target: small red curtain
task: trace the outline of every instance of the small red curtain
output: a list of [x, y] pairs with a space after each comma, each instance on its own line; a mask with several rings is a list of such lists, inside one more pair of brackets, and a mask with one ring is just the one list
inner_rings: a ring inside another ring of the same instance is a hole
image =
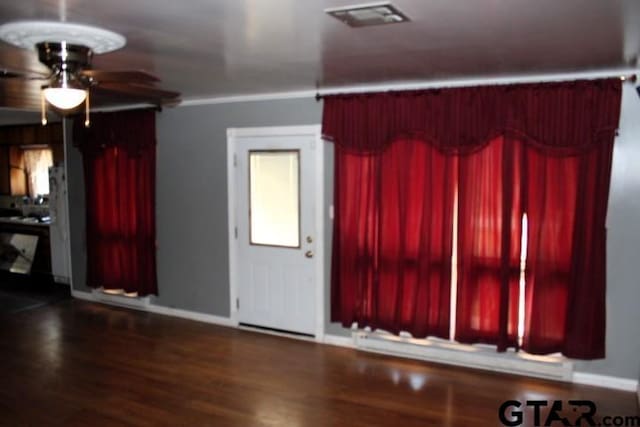
[[105, 289], [120, 290], [129, 293], [137, 292], [139, 296], [157, 293], [155, 219], [155, 164], [156, 158], [155, 113], [149, 110], [93, 114], [90, 129], [84, 128], [83, 120], [76, 119], [74, 125], [74, 141], [83, 153], [86, 197], [87, 270], [87, 284], [92, 287], [101, 287]]
[[[612, 149], [620, 111], [621, 81], [614, 79], [543, 84], [496, 86], [327, 97], [324, 104], [323, 133], [336, 144], [334, 245], [332, 273], [332, 319], [349, 326], [353, 322], [394, 331], [405, 330], [423, 333], [425, 329], [409, 320], [436, 316], [416, 303], [410, 303], [402, 285], [411, 274], [409, 255], [415, 252], [410, 235], [423, 235], [424, 223], [415, 229], [415, 218], [428, 209], [439, 213], [429, 233], [446, 232], [452, 193], [458, 196], [456, 339], [463, 342], [496, 344], [499, 350], [518, 346], [518, 287], [522, 213], [527, 213], [529, 222], [527, 251], [524, 350], [539, 354], [560, 351], [567, 356], [586, 359], [603, 357], [605, 341], [605, 224]], [[456, 172], [441, 179], [431, 162], [417, 162], [415, 148], [402, 147], [399, 140], [444, 157], [437, 162], [449, 165]], [[427, 251], [416, 259], [417, 266], [428, 266], [431, 276], [447, 252]], [[440, 300], [441, 320], [449, 319], [449, 305]], [[396, 163], [386, 160], [404, 149], [407, 154]], [[427, 312], [402, 315], [406, 307]], [[443, 326], [434, 327], [432, 334], [442, 336]], [[434, 245], [439, 245], [446, 239], [436, 236]]]
[[335, 172], [336, 176], [334, 238], [332, 272], [332, 319], [350, 327], [354, 321], [361, 327], [369, 326], [397, 333], [404, 330], [416, 337], [436, 336], [445, 338], [449, 336], [449, 317], [452, 243], [451, 239], [455, 167], [455, 159], [445, 156], [423, 140], [401, 139], [394, 142], [382, 153], [358, 154], [336, 146]]

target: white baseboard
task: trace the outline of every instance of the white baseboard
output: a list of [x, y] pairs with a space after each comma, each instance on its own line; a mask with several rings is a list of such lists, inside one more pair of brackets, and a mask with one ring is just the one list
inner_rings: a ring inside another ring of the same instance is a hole
[[147, 311], [159, 314], [182, 318], [221, 326], [232, 327], [237, 327], [238, 323], [229, 318], [208, 314], [186, 310], [174, 308], [153, 304], [149, 304]]
[[79, 299], [90, 301], [97, 301], [91, 292], [81, 291], [71, 289], [71, 293], [72, 297]]
[[637, 391], [639, 386], [638, 380], [595, 374], [583, 372], [573, 372], [573, 383], [587, 385], [602, 387], [633, 392]]
[[341, 336], [337, 335], [325, 334], [323, 340], [324, 344], [342, 347], [349, 348], [355, 348], [355, 344], [353, 338], [350, 336]]
[[186, 310], [173, 308], [154, 304], [150, 302], [147, 298], [140, 299], [109, 295], [102, 296], [92, 292], [72, 290], [71, 293], [74, 298], [111, 305], [128, 308], [186, 319], [228, 327], [237, 327], [238, 323], [229, 318]]

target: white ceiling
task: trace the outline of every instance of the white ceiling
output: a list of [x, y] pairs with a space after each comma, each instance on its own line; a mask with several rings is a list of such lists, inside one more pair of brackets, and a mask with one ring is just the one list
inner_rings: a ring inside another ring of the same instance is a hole
[[[304, 90], [360, 84], [373, 84], [584, 71], [594, 71], [635, 66], [640, 50], [640, 0], [396, 0], [392, 1], [412, 20], [408, 23], [353, 29], [324, 14], [325, 8], [358, 3], [349, 0], [15, 0], [0, 2], [0, 23], [18, 20], [62, 20], [99, 26], [123, 34], [127, 39], [127, 46], [119, 51], [95, 57], [94, 68], [113, 69], [142, 69], [157, 74], [163, 81], [163, 87], [182, 92], [183, 99]], [[0, 43], [0, 67], [42, 69], [34, 53]], [[11, 106], [9, 102], [0, 97], [0, 105]]]

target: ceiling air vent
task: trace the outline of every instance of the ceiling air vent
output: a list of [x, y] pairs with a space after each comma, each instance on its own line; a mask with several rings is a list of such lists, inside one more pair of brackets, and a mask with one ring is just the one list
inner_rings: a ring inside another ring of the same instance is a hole
[[352, 27], [360, 27], [387, 24], [399, 23], [409, 21], [408, 17], [405, 15], [389, 2], [380, 2], [378, 3], [373, 3], [356, 5], [325, 9], [326, 13]]

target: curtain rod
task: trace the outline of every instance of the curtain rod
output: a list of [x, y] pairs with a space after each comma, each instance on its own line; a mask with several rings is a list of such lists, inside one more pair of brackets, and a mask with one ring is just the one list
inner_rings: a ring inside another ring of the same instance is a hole
[[481, 78], [454, 80], [448, 80], [409, 84], [396, 84], [361, 86], [348, 87], [342, 89], [338, 88], [334, 88], [323, 90], [317, 89], [315, 97], [317, 102], [325, 97], [337, 95], [358, 94], [377, 92], [385, 92], [419, 90], [480, 86], [537, 83], [586, 79], [617, 78], [624, 82], [636, 83], [637, 79], [637, 75], [638, 69], [629, 69], [614, 70], [599, 72], [590, 72], [567, 74], [551, 74], [532, 76], [522, 76], [491, 78]]

